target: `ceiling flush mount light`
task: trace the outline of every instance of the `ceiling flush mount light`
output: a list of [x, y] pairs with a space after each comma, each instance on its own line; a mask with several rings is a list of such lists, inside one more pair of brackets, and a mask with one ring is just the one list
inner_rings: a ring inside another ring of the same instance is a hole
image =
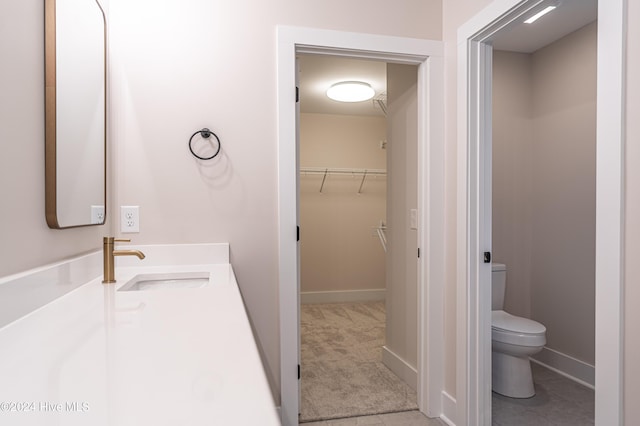
[[346, 81], [334, 84], [328, 89], [326, 93], [329, 98], [341, 102], [359, 102], [371, 99], [375, 94], [374, 89], [367, 83], [356, 81]]
[[540, 18], [541, 17], [550, 12], [556, 8], [556, 6], [548, 6], [528, 19], [523, 22], [529, 24], [530, 24], [534, 22]]

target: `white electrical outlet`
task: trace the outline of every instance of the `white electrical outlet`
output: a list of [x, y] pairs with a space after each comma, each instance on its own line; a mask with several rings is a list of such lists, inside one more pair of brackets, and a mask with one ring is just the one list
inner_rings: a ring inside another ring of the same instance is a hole
[[121, 233], [139, 233], [139, 206], [121, 206]]
[[103, 224], [105, 221], [105, 210], [103, 205], [92, 205], [91, 208], [91, 219], [90, 223], [93, 224]]

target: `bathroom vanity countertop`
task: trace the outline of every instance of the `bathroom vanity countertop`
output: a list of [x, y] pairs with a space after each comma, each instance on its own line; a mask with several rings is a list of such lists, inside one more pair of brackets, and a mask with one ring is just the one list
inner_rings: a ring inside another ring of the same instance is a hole
[[[95, 279], [0, 329], [0, 425], [94, 425], [140, 426], [153, 425], [280, 425], [279, 420], [232, 268], [229, 264], [165, 267], [125, 267], [116, 269], [117, 284], [101, 284], [101, 278]], [[137, 273], [210, 271], [213, 284], [200, 288], [152, 290], [148, 291], [116, 291]]]

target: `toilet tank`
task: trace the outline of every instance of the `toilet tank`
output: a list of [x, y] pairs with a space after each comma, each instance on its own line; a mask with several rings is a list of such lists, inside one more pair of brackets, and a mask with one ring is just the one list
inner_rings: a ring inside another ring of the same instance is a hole
[[492, 310], [502, 310], [504, 306], [504, 299], [506, 287], [506, 265], [498, 263], [492, 263]]

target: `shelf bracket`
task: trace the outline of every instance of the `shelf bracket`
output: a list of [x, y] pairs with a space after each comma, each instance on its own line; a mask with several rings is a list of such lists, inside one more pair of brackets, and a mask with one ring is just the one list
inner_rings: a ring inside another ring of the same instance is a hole
[[367, 171], [365, 168], [363, 175], [361, 183], [357, 193], [360, 194], [362, 193], [362, 189], [367, 175]]
[[326, 178], [327, 177], [328, 169], [325, 169], [321, 185], [319, 192], [322, 193]]

